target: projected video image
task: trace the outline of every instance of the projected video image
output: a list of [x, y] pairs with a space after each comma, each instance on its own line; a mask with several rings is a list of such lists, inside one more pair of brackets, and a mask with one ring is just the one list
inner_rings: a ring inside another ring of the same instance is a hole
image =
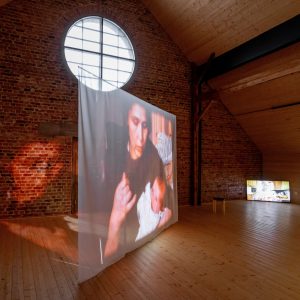
[[273, 181], [251, 180], [247, 180], [247, 200], [259, 200], [263, 201], [286, 202], [290, 202], [290, 194], [289, 181]]
[[[156, 236], [160, 231], [174, 223], [178, 220], [176, 171], [176, 120], [175, 116], [135, 97], [121, 90], [113, 91], [109, 93], [101, 93], [81, 88], [81, 105], [79, 145], [79, 250], [79, 259], [82, 265], [79, 274], [80, 281], [92, 276], [134, 249]], [[85, 96], [89, 100], [83, 102]]]
[[168, 223], [172, 216], [174, 209], [173, 154], [173, 146], [174, 124], [168, 115], [142, 102], [132, 102], [125, 111], [124, 126], [120, 126], [116, 123], [107, 122], [107, 148], [105, 160], [106, 169], [105, 174], [107, 185], [107, 199], [113, 199], [110, 219], [108, 225], [108, 234], [104, 256], [108, 256], [114, 253], [118, 232], [125, 222], [127, 227], [126, 238], [128, 244], [139, 241], [158, 230]]

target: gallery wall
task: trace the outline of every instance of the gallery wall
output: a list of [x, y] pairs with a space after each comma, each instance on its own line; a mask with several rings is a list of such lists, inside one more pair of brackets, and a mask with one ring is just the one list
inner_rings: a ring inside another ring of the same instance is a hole
[[202, 128], [202, 137], [201, 160], [202, 164], [201, 179], [201, 185], [202, 189], [201, 194], [202, 202], [211, 202], [214, 196], [223, 195], [229, 199], [246, 199], [246, 180], [250, 178], [262, 179], [262, 154], [248, 136], [238, 123], [234, 116], [226, 109], [219, 97], [218, 92], [212, 90], [204, 93], [202, 105], [204, 109], [212, 100], [212, 103], [203, 118], [201, 126]]
[[[192, 157], [191, 142], [192, 133], [191, 92], [191, 65], [142, 3], [137, 0], [102, 0], [28, 1], [14, 0], [0, 8], [0, 131], [0, 217], [10, 217], [69, 213], [71, 209], [72, 187], [74, 180], [72, 165], [72, 151], [77, 133], [77, 107], [78, 103], [77, 80], [70, 72], [65, 60], [63, 50], [64, 38], [70, 26], [80, 18], [91, 15], [97, 15], [110, 19], [124, 29], [131, 40], [135, 51], [136, 61], [135, 71], [131, 79], [123, 88], [130, 93], [175, 115], [177, 119], [177, 145], [178, 205], [189, 205], [191, 198]], [[244, 181], [249, 175], [261, 175], [261, 159], [258, 151], [225, 108], [219, 103], [211, 108], [202, 125], [202, 202], [209, 202], [216, 189], [223, 187], [225, 181], [233, 198], [245, 198]]]
[[191, 159], [190, 148], [191, 110], [190, 87], [190, 65], [176, 46], [165, 33], [143, 4], [135, 0], [122, 1], [115, 0], [107, 1], [81, 0], [49, 1], [29, 1], [15, 0], [0, 8], [0, 128], [1, 132], [0, 145], [0, 217], [67, 213], [71, 211], [72, 169], [72, 137], [77, 135], [77, 80], [70, 72], [64, 58], [63, 48], [64, 38], [70, 26], [80, 18], [91, 15], [103, 16], [118, 24], [127, 33], [134, 47], [136, 58], [136, 66], [134, 74], [129, 83], [123, 89], [177, 116], [177, 124], [178, 178], [178, 197], [180, 205], [189, 203]]

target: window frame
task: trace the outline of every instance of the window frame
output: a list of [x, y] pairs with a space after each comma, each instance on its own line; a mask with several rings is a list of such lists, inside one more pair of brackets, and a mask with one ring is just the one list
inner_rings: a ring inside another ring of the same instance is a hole
[[[70, 71], [79, 81], [94, 89], [102, 91], [111, 91], [122, 87], [130, 81], [135, 69], [135, 52], [131, 41], [123, 29], [118, 25], [109, 19], [98, 16], [88, 16], [79, 19], [70, 26], [66, 34], [64, 41], [64, 56]], [[84, 53], [87, 56], [98, 55], [99, 62], [95, 64], [91, 63], [89, 64], [85, 62]], [[85, 26], [85, 21], [89, 20], [97, 20], [99, 23], [99, 29], [94, 29], [88, 26]], [[97, 41], [89, 39], [84, 32], [93, 31], [100, 35]], [[99, 50], [88, 50], [84, 45], [85, 42], [97, 45]], [[105, 40], [105, 36], [113, 36], [117, 38], [117, 45]], [[115, 59], [116, 66], [110, 67], [104, 63], [105, 60]], [[82, 43], [80, 47], [70, 45], [72, 40], [76, 40]], [[75, 28], [79, 28], [78, 33], [79, 32], [78, 36], [68, 33]], [[116, 53], [107, 53], [110, 52], [104, 49], [108, 47], [115, 48]], [[98, 74], [94, 74], [88, 70], [84, 69], [84, 66], [91, 69], [98, 70]], [[81, 67], [81, 76], [80, 72], [74, 73], [74, 67]], [[97, 84], [93, 87], [91, 85], [91, 81], [99, 82], [98, 87]], [[112, 30], [105, 30], [106, 26], [111, 26]], [[105, 76], [112, 76], [113, 73], [116, 73], [113, 79]], [[125, 52], [121, 57], [120, 50]], [[120, 46], [120, 42], [125, 45], [125, 47]], [[75, 58], [72, 62], [72, 54]], [[83, 72], [85, 72], [86, 76], [82, 76]], [[125, 66], [128, 61], [128, 67]], [[122, 66], [118, 67], [120, 63]]]

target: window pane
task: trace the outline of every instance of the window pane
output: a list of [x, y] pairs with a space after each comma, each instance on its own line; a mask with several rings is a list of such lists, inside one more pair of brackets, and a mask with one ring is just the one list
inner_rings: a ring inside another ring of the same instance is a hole
[[122, 57], [132, 59], [133, 57], [132, 50], [128, 50], [119, 48], [119, 56]]
[[83, 31], [83, 38], [86, 40], [97, 42], [99, 43], [100, 41], [100, 32], [91, 30], [89, 29], [84, 28]]
[[82, 36], [82, 27], [73, 26], [68, 32], [67, 36], [72, 37], [80, 38], [81, 40]]
[[116, 28], [116, 27], [113, 23], [109, 22], [108, 21], [104, 19], [103, 22], [103, 32], [112, 34], [117, 35], [118, 35], [118, 28]]
[[100, 31], [101, 25], [101, 19], [99, 18], [86, 18], [88, 19], [84, 19], [83, 24], [84, 27], [87, 28], [95, 30]]
[[107, 69], [103, 69], [103, 73], [102, 75], [104, 80], [110, 80], [117, 81], [118, 77], [118, 72], [115, 70]]
[[134, 62], [126, 60], [120, 59], [118, 61], [118, 69], [123, 71], [132, 72], [134, 66]]
[[100, 71], [100, 67], [95, 66], [83, 65], [81, 66], [84, 72], [89, 76], [93, 78], [97, 78], [97, 79], [99, 78], [101, 74]]
[[106, 54], [117, 56], [118, 56], [118, 48], [110, 46], [104, 45], [103, 46], [103, 53]]
[[82, 52], [77, 50], [69, 49], [66, 48], [65, 51], [65, 55], [68, 62], [73, 62], [80, 63], [81, 65], [82, 61]]
[[127, 49], [131, 49], [132, 48], [129, 42], [123, 37], [118, 37], [119, 43], [119, 47]]
[[83, 26], [83, 22], [84, 21], [81, 20], [77, 21], [74, 25], [74, 26], [81, 27]]
[[109, 57], [104, 55], [103, 58], [103, 68], [116, 69], [118, 69], [118, 60], [117, 58]]
[[82, 48], [82, 40], [73, 38], [71, 37], [66, 37], [65, 41], [65, 45], [66, 47], [70, 47], [80, 49]]
[[100, 64], [100, 56], [97, 54], [95, 54], [83, 52], [83, 59], [82, 63], [85, 64], [95, 66], [99, 66]]
[[114, 35], [104, 33], [103, 36], [103, 43], [108, 45], [117, 46], [118, 46], [118, 37]]
[[91, 42], [87, 41], [83, 41], [83, 45], [82, 49], [89, 51], [96, 52], [100, 53], [100, 44], [98, 43]]
[[131, 75], [131, 73], [125, 72], [123, 72], [119, 71], [118, 74], [118, 81], [123, 82], [127, 82]]

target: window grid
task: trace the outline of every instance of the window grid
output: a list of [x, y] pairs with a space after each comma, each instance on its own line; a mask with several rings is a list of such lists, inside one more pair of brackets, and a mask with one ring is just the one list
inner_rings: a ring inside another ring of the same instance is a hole
[[[100, 78], [103, 78], [103, 18], [101, 18], [101, 32], [100, 36], [101, 46], [101, 66], [102, 66], [100, 70]], [[99, 83], [101, 91], [103, 90], [103, 83], [101, 79]]]
[[[73, 73], [74, 66], [77, 65], [81, 66], [83, 70], [91, 74], [85, 76], [79, 76], [83, 79], [99, 80], [99, 89], [103, 91], [103, 84], [107, 82], [112, 84], [116, 87], [121, 87], [130, 79], [135, 65], [134, 53], [130, 42], [127, 37], [119, 27], [112, 22], [100, 17], [89, 17], [79, 21], [72, 26], [69, 31], [73, 28], [80, 28], [80, 34], [76, 33], [76, 32], [66, 36], [65, 45], [65, 54], [70, 68]], [[87, 22], [92, 19], [97, 20], [99, 29], [91, 28], [92, 25], [86, 26], [86, 20]], [[84, 34], [88, 32], [96, 32], [99, 36], [96, 41], [91, 39]], [[109, 58], [116, 59], [111, 67], [107, 65], [107, 61], [104, 67], [104, 58]], [[74, 47], [70, 44], [76, 40], [81, 42], [81, 48]], [[98, 55], [97, 63], [92, 63], [93, 57], [94, 55]], [[109, 36], [118, 38], [111, 43], [109, 43]], [[95, 72], [95, 68], [99, 68], [97, 74], [92, 74], [91, 69]], [[95, 44], [95, 48], [91, 49], [85, 49], [89, 46]], [[117, 35], [107, 31], [108, 30], [117, 32]], [[107, 53], [109, 49], [115, 53]], [[104, 22], [109, 25], [106, 29]], [[103, 80], [98, 79], [99, 75]], [[78, 77], [78, 74], [73, 74], [77, 77]], [[122, 45], [120, 45], [120, 41], [122, 41]], [[80, 64], [78, 61], [80, 57]], [[85, 44], [86, 42], [91, 44]], [[100, 49], [98, 51], [94, 49]]]

